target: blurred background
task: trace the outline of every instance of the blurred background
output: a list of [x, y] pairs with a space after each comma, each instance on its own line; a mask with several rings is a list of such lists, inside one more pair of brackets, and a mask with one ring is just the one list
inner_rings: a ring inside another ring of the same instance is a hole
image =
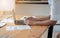
[[[15, 9], [17, 10], [15, 10], [18, 15], [25, 16], [48, 16], [50, 13], [50, 8], [48, 2], [48, 0], [16, 0], [16, 8]], [[53, 34], [53, 38], [56, 38], [57, 35], [60, 31], [59, 30], [60, 28], [57, 27], [60, 27], [60, 26], [54, 26]], [[47, 38], [48, 28], [44, 34], [43, 34], [41, 38]], [[2, 15], [3, 14], [0, 10], [0, 15]], [[7, 13], [10, 14], [11, 14], [11, 12]], [[7, 14], [6, 12], [5, 14]], [[59, 23], [60, 23], [60, 22], [59, 21]]]

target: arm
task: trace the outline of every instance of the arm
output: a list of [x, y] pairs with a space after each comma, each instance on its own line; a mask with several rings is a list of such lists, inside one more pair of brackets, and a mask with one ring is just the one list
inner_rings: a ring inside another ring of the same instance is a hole
[[34, 18], [34, 20], [41, 21], [42, 21], [50, 19], [50, 16], [47, 16], [39, 18]]
[[44, 16], [42, 17], [35, 17], [37, 18], [30, 17], [26, 19], [29, 20], [40, 21], [49, 20], [50, 18], [50, 16]]
[[[29, 18], [26, 20], [26, 24], [33, 25], [39, 25], [37, 26], [42, 25], [55, 25], [57, 21], [56, 20], [52, 20], [48, 19], [50, 18], [48, 15], [47, 17], [39, 18], [40, 19], [36, 18]], [[42, 20], [42, 21], [41, 22], [41, 20]]]
[[55, 25], [56, 23], [56, 21], [50, 20], [46, 20], [44, 21], [29, 21], [29, 23], [27, 24], [34, 26], [35, 25], [39, 25], [37, 26], [41, 25], [45, 26], [49, 25], [47, 26], [51, 25]]

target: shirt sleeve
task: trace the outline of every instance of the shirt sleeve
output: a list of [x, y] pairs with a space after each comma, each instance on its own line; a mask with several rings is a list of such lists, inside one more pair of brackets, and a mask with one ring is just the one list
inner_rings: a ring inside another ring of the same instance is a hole
[[54, 0], [48, 0], [49, 5], [51, 6], [53, 1]]
[[60, 20], [60, 0], [53, 0], [52, 2], [51, 13], [51, 20]]

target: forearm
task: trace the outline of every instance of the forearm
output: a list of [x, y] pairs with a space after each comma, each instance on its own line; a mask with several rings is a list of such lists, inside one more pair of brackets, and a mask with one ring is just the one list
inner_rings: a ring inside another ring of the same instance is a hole
[[45, 16], [47, 17], [35, 18], [35, 20], [40, 21], [46, 20], [50, 19], [50, 16]]
[[40, 25], [44, 26], [55, 25], [56, 23], [56, 21], [46, 20], [44, 21], [32, 22], [31, 26], [32, 25], [36, 25], [39, 26]]

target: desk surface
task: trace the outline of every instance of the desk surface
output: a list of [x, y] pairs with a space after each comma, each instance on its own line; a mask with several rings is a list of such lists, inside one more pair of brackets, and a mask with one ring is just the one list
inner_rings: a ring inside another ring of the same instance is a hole
[[29, 26], [32, 28], [29, 30], [20, 30], [8, 31], [6, 30], [6, 26], [12, 26], [16, 24], [12, 23], [7, 23], [7, 25], [1, 28], [0, 29], [0, 37], [13, 38], [40, 38], [43, 33], [47, 30], [48, 26]]

